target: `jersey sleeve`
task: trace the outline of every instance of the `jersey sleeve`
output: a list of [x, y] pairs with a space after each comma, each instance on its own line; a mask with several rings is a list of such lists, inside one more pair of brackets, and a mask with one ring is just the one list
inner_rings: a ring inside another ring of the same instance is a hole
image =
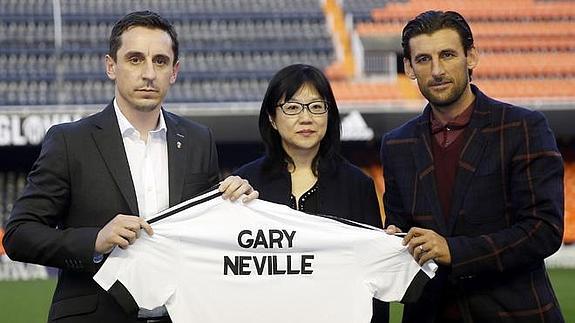
[[127, 313], [136, 313], [140, 307], [149, 310], [167, 304], [176, 291], [178, 275], [175, 271], [178, 267], [178, 260], [175, 251], [177, 242], [155, 233], [151, 238], [145, 233], [140, 237], [135, 243], [124, 250], [117, 248], [112, 252], [103, 265], [93, 278], [102, 288], [111, 294]]
[[412, 302], [417, 300], [421, 294], [425, 285], [430, 279], [434, 277], [437, 266], [432, 260], [421, 266], [417, 263], [409, 252], [406, 246], [402, 246], [402, 238], [389, 235], [382, 231], [377, 231], [373, 230], [366, 238], [361, 239], [357, 239], [357, 247], [358, 262], [362, 267], [364, 275], [364, 280], [369, 290], [373, 293], [373, 297], [382, 301], [391, 302], [397, 301], [404, 302]]

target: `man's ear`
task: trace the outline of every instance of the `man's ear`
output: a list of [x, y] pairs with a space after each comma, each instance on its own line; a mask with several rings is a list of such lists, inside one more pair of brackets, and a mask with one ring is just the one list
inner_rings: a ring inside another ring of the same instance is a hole
[[404, 58], [403, 59], [404, 69], [405, 73], [410, 79], [415, 80], [416, 78], [416, 76], [413, 70], [410, 59]]
[[467, 60], [467, 67], [472, 70], [478, 65], [479, 61], [479, 54], [476, 48], [475, 47], [471, 47], [467, 52], [466, 58]]
[[111, 80], [115, 80], [116, 77], [115, 72], [116, 67], [116, 63], [113, 58], [109, 55], [106, 55], [105, 57], [106, 73], [109, 79]]
[[180, 66], [180, 61], [178, 60], [174, 65], [172, 69], [172, 73], [170, 77], [170, 84], [174, 84], [176, 81]]

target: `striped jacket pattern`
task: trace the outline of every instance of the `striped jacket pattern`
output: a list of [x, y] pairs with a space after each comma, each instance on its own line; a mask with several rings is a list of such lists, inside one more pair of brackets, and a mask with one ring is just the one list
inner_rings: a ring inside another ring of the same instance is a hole
[[386, 216], [386, 226], [393, 224], [406, 231], [413, 227], [432, 229], [446, 238], [452, 258], [451, 266], [441, 268], [418, 302], [404, 306], [404, 322], [433, 322], [442, 290], [450, 288], [456, 292], [459, 306], [466, 322], [564, 322], [560, 309], [545, 268], [544, 259], [557, 251], [562, 243], [564, 203], [563, 178], [563, 163], [553, 134], [544, 116], [540, 113], [494, 100], [472, 85], [472, 90], [476, 96], [475, 108], [469, 125], [463, 135], [465, 140], [459, 159], [452, 200], [450, 215], [445, 221], [437, 193], [429, 122], [431, 110], [429, 104], [421, 115], [385, 135], [382, 141], [381, 153], [385, 182], [384, 204]]

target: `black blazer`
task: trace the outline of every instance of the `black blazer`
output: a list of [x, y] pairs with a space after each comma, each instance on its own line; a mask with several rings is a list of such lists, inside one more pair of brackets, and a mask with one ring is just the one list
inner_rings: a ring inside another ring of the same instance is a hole
[[[40, 154], [29, 175], [27, 184], [20, 198], [16, 201], [7, 225], [3, 243], [9, 257], [15, 260], [60, 268], [58, 281], [49, 315], [49, 322], [135, 322], [135, 316], [127, 316], [114, 300], [92, 280], [92, 276], [100, 266], [93, 262], [95, 241], [98, 231], [118, 213], [138, 215], [137, 200], [113, 104], [109, 104], [103, 111], [76, 122], [53, 126], [46, 134]], [[166, 111], [162, 111], [166, 122], [169, 172], [169, 201], [171, 206], [189, 198], [217, 183], [219, 174], [216, 149], [211, 133], [207, 128]]]
[[[377, 195], [373, 181], [358, 168], [345, 161], [340, 161], [329, 169], [320, 168], [318, 176], [319, 208], [319, 214], [331, 215], [382, 228], [382, 223]], [[264, 166], [267, 157], [262, 157], [243, 166], [236, 171], [237, 175], [249, 181], [253, 188], [258, 190], [260, 199], [290, 206], [291, 184], [291, 176], [285, 167], [280, 171], [269, 171]]]
[[[331, 215], [382, 228], [382, 222], [378, 200], [373, 180], [356, 167], [346, 161], [330, 163], [329, 167], [320, 167], [318, 176], [319, 214]], [[260, 199], [290, 206], [290, 196], [292, 191], [291, 176], [285, 167], [279, 170], [271, 171], [265, 167], [267, 157], [262, 157], [237, 169], [236, 174], [249, 181], [253, 188], [258, 190]], [[374, 299], [372, 322], [377, 323], [385, 323], [389, 321], [389, 304]]]
[[449, 222], [445, 221], [437, 195], [429, 125], [430, 107], [426, 107], [423, 114], [388, 134], [382, 139], [381, 157], [384, 170], [386, 191], [384, 197], [386, 225], [393, 224], [405, 230], [415, 226], [434, 230], [447, 239], [453, 263], [448, 267], [441, 266], [435, 278], [426, 285], [424, 293], [419, 302], [404, 306], [404, 322], [433, 322], [439, 297], [445, 288], [455, 289], [460, 307], [467, 322], [564, 322], [545, 268], [544, 259], [555, 252], [561, 246], [563, 231], [563, 163], [553, 135], [542, 113], [514, 106], [491, 99], [472, 85], [476, 98], [475, 108], [469, 126], [464, 133], [465, 142], [460, 157], [454, 188]]

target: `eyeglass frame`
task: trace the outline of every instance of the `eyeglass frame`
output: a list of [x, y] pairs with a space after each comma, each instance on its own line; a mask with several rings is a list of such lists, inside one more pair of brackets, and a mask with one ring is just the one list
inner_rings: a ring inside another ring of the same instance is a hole
[[[279, 107], [283, 114], [287, 115], [288, 116], [295, 116], [300, 115], [303, 111], [307, 109], [307, 111], [311, 114], [315, 116], [323, 115], [327, 113], [329, 108], [329, 103], [325, 100], [317, 100], [307, 103], [303, 103], [295, 101], [287, 101], [280, 104], [276, 105], [276, 107]], [[293, 103], [297, 104], [302, 108], [297, 113], [293, 114], [286, 113], [283, 106], [289, 103]], [[315, 113], [310, 110], [309, 105], [313, 104], [318, 102], [320, 102], [324, 103], [325, 107], [325, 111], [320, 113]]]

